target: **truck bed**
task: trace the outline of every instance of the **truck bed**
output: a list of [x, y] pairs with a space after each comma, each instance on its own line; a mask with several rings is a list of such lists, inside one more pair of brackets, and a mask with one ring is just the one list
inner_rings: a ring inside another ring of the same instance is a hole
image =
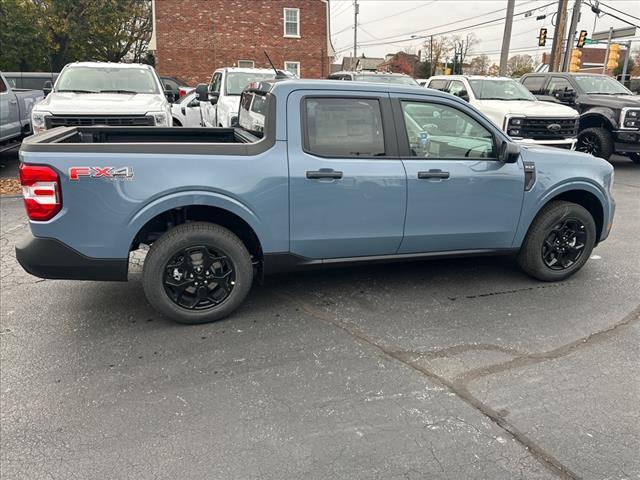
[[264, 147], [265, 139], [261, 139], [239, 128], [189, 128], [167, 127], [123, 127], [79, 126], [77, 127], [59, 127], [28, 138], [23, 143], [22, 151], [47, 152], [58, 152], [62, 151], [85, 152], [167, 153], [174, 152], [184, 154], [194, 153], [219, 154], [250, 154], [254, 147]]

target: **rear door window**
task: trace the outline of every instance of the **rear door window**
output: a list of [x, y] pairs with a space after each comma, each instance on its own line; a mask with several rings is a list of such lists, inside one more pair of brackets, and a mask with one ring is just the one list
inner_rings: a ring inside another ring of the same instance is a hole
[[307, 98], [304, 102], [304, 142], [306, 151], [319, 156], [332, 157], [365, 157], [382, 156], [386, 155], [381, 110], [379, 99], [363, 98], [346, 98]]
[[542, 76], [531, 76], [526, 78], [522, 81], [523, 85], [532, 93], [535, 95], [543, 95], [543, 88], [545, 81], [546, 77]]

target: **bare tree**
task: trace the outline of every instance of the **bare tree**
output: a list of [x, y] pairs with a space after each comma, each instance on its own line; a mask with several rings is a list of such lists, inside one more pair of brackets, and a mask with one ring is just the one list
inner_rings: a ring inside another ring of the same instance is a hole
[[467, 69], [467, 73], [475, 75], [488, 75], [491, 63], [490, 59], [486, 54], [482, 54], [471, 59], [469, 63], [469, 67]]
[[523, 54], [525, 55], [516, 55], [508, 59], [507, 65], [507, 69], [510, 76], [515, 77], [519, 77], [525, 74], [533, 71], [535, 66], [533, 57], [529, 55]]
[[465, 36], [464, 38], [460, 36], [454, 36], [452, 40], [453, 46], [456, 52], [458, 60], [457, 61], [461, 64], [463, 64], [472, 48], [480, 41], [478, 39], [473, 32]]
[[445, 36], [434, 37], [432, 39], [428, 37], [423, 47], [426, 53], [426, 57], [434, 70], [442, 63], [446, 60], [446, 58], [452, 49], [452, 45], [450, 39]]

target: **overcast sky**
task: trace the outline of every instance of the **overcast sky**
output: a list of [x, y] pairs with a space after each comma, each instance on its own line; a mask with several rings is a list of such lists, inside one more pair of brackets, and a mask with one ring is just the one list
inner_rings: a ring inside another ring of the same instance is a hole
[[[386, 54], [401, 50], [417, 52], [422, 46], [424, 39], [411, 39], [412, 35], [428, 35], [471, 26], [479, 23], [502, 18], [506, 15], [507, 0], [358, 0], [360, 7], [358, 38], [358, 57], [363, 53], [368, 57], [382, 57]], [[551, 39], [544, 48], [537, 47], [537, 37], [540, 28], [548, 28], [548, 38], [553, 36], [557, 1], [549, 0], [516, 0], [515, 14], [532, 10], [532, 16], [517, 15], [514, 19], [509, 56], [516, 54], [529, 54], [535, 57], [541, 57], [543, 51], [550, 51]], [[330, 0], [332, 41], [339, 62], [343, 56], [353, 55], [353, 29], [354, 15], [353, 0]], [[447, 34], [464, 36], [472, 31], [480, 41], [473, 49], [471, 57], [485, 52], [498, 63], [504, 27], [504, 19], [496, 22]], [[629, 17], [614, 10], [618, 10], [640, 18], [640, 0], [607, 0], [599, 3], [602, 9], [640, 26], [640, 19]], [[595, 15], [589, 6], [596, 0], [583, 0], [578, 30], [587, 30], [590, 38], [593, 31]], [[630, 26], [608, 15], [601, 15], [596, 24], [596, 31]], [[571, 17], [574, 0], [568, 0], [568, 23]], [[635, 47], [640, 46], [640, 27], [636, 34]], [[545, 20], [536, 20], [537, 15], [547, 14]]]

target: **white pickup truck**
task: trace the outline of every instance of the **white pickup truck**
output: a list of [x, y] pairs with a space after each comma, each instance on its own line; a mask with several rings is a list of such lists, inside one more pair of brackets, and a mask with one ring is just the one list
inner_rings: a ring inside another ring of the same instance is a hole
[[33, 132], [38, 133], [57, 126], [85, 126], [96, 125], [119, 126], [171, 126], [171, 118], [169, 98], [173, 98], [173, 91], [163, 86], [153, 67], [143, 64], [132, 64], [101, 62], [75, 62], [65, 66], [53, 86], [49, 85], [45, 88], [46, 98], [34, 106], [32, 113]]
[[0, 71], [0, 151], [3, 151], [16, 145], [22, 137], [31, 134], [32, 131], [30, 119], [30, 114], [34, 104], [44, 97], [43, 90], [14, 89]]
[[[240, 103], [240, 97], [243, 90], [250, 83], [259, 81], [275, 79], [276, 73], [273, 69], [225, 67], [214, 71], [208, 88], [212, 102], [201, 102], [202, 118], [206, 127], [232, 127], [237, 120]], [[278, 75], [294, 77], [293, 75], [279, 70]]]
[[483, 113], [508, 134], [514, 141], [525, 144], [545, 145], [573, 150], [576, 144], [579, 122], [579, 114], [573, 109], [567, 106], [540, 101], [518, 82], [510, 78], [499, 77], [455, 75], [431, 77], [425, 87], [447, 92], [466, 100]]

